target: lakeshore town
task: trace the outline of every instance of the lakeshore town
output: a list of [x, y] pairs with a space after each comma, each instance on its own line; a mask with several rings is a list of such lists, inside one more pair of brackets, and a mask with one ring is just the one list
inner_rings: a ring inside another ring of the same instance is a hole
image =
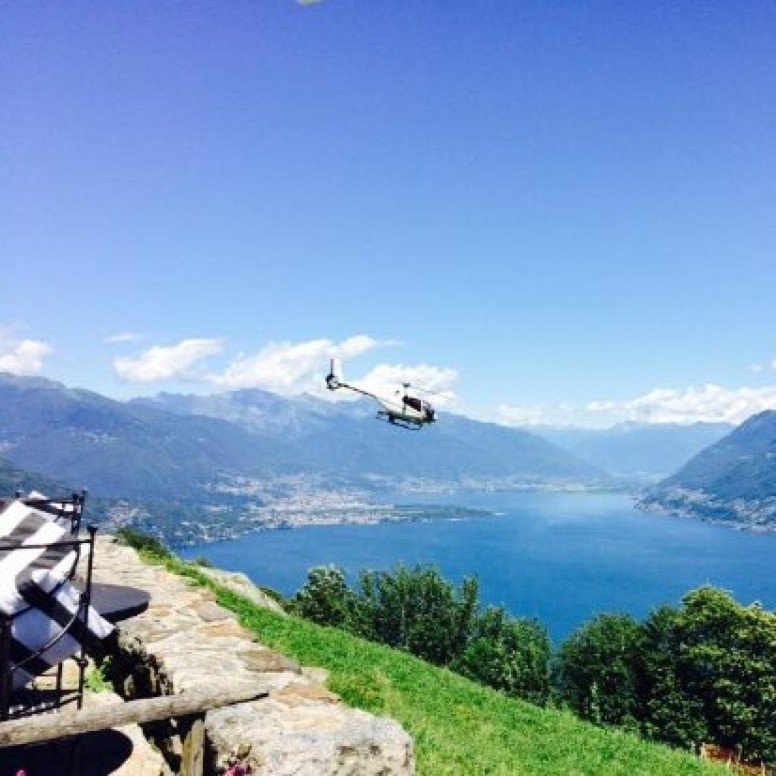
[[[251, 532], [262, 530], [286, 530], [315, 525], [356, 525], [436, 519], [460, 519], [491, 514], [488, 510], [446, 505], [407, 503], [413, 491], [407, 489], [400, 492], [405, 503], [397, 503], [379, 496], [371, 489], [340, 484], [325, 484], [315, 477], [301, 475], [261, 481], [245, 478], [237, 478], [212, 486], [210, 497], [199, 503], [132, 502], [124, 499], [107, 504], [102, 510], [101, 528], [107, 532], [129, 526], [155, 536], [174, 547], [234, 539]], [[448, 493], [449, 489], [439, 488], [435, 492], [425, 488], [422, 493]]]

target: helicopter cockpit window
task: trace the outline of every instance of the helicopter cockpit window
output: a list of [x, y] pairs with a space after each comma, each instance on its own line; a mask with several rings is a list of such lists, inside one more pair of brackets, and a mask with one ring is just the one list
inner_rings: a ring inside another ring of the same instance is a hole
[[421, 411], [421, 400], [415, 397], [405, 396], [403, 400], [405, 405], [419, 412]]

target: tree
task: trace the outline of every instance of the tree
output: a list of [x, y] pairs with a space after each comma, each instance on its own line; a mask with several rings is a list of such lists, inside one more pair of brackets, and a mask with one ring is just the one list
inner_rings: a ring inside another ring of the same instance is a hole
[[401, 564], [391, 572], [366, 571], [361, 573], [357, 631], [364, 637], [402, 649], [434, 664], [447, 665], [462, 652], [467, 642], [474, 618], [479, 608], [478, 595], [478, 584], [475, 579], [464, 579], [460, 593], [442, 577], [437, 568], [417, 566], [411, 569]]
[[681, 678], [681, 688], [702, 710], [711, 741], [730, 748], [739, 748], [744, 758], [757, 761], [776, 762], [776, 614], [766, 611], [756, 604], [746, 607], [737, 604], [727, 592], [710, 587], [703, 587], [686, 594], [676, 620], [673, 644], [677, 675]]
[[470, 638], [463, 652], [451, 665], [452, 669], [470, 678], [514, 696], [518, 696], [538, 704], [546, 703], [549, 692], [549, 678], [548, 667], [551, 651], [550, 641], [546, 629], [536, 620], [510, 617], [502, 607], [491, 607], [476, 618]]
[[292, 602], [292, 609], [300, 615], [320, 624], [338, 627], [351, 627], [357, 602], [353, 593], [347, 585], [343, 570], [333, 565], [316, 567], [308, 571], [308, 581], [297, 593]]
[[712, 740], [700, 699], [688, 693], [679, 659], [682, 648], [681, 634], [678, 628], [680, 614], [678, 609], [666, 605], [654, 611], [642, 624], [642, 644], [638, 683], [639, 706], [638, 716], [642, 723], [642, 733], [675, 746], [694, 749], [702, 742]]
[[602, 614], [580, 628], [562, 644], [556, 659], [555, 682], [562, 700], [581, 716], [598, 724], [635, 726], [639, 705], [637, 686], [638, 668], [640, 657], [641, 632], [638, 624], [630, 615]]

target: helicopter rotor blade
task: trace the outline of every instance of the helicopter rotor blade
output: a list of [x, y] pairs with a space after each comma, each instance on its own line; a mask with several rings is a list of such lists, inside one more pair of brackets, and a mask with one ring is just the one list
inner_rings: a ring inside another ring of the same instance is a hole
[[411, 388], [412, 390], [431, 395], [438, 396], [444, 398], [450, 398], [450, 391], [446, 392], [442, 392], [434, 391], [418, 386], [413, 385], [408, 382], [404, 382], [403, 385], [405, 389]]

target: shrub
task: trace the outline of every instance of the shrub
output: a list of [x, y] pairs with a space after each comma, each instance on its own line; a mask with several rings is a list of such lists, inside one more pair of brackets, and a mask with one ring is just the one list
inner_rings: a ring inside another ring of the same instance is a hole
[[292, 602], [281, 593], [273, 588], [262, 585], [257, 585], [259, 590], [279, 604], [284, 608], [293, 608]]
[[353, 614], [356, 603], [354, 595], [347, 585], [343, 570], [332, 565], [313, 568], [308, 573], [308, 580], [292, 601], [292, 610], [302, 616], [319, 624], [348, 628], [352, 627]]
[[398, 648], [514, 696], [543, 705], [551, 693], [580, 716], [598, 724], [631, 727], [655, 739], [691, 749], [706, 741], [739, 750], [747, 760], [776, 763], [776, 615], [756, 605], [741, 607], [725, 591], [704, 587], [686, 594], [681, 608], [661, 607], [640, 624], [628, 615], [602, 614], [580, 628], [561, 645], [548, 672], [552, 648], [545, 628], [534, 620], [511, 617], [501, 606], [481, 610], [476, 579], [465, 579], [458, 590], [433, 567], [398, 567], [388, 572], [362, 571], [356, 591], [348, 587], [343, 570], [332, 566], [314, 568], [293, 601], [294, 611], [320, 624], [339, 626], [366, 638]]
[[580, 629], [562, 645], [555, 662], [555, 685], [560, 696], [577, 714], [598, 723], [637, 726], [645, 735], [678, 746], [695, 749], [703, 742], [738, 750], [744, 759], [756, 762], [776, 763], [776, 615], [755, 604], [746, 608], [735, 602], [726, 591], [704, 586], [685, 595], [682, 608], [660, 607], [641, 624], [624, 615], [601, 615]]
[[355, 630], [362, 636], [404, 650], [435, 664], [447, 665], [463, 651], [469, 637], [478, 608], [478, 583], [473, 579], [465, 579], [459, 592], [444, 579], [437, 568], [417, 566], [413, 569], [400, 565], [391, 572], [366, 571], [361, 574], [358, 614]]
[[648, 736], [676, 746], [692, 748], [712, 738], [706, 722], [703, 705], [699, 698], [689, 695], [679, 669], [678, 658], [682, 649], [678, 627], [679, 611], [673, 607], [663, 606], [653, 612], [641, 626], [643, 639], [639, 684], [640, 707], [639, 717], [642, 722], [642, 731]]
[[502, 609], [493, 608], [481, 613], [476, 579], [465, 579], [459, 589], [444, 579], [437, 568], [419, 566], [412, 568], [401, 565], [390, 571], [363, 571], [356, 591], [348, 588], [343, 570], [332, 566], [314, 568], [309, 572], [308, 581], [293, 600], [293, 611], [318, 623], [342, 627], [365, 638], [406, 651], [434, 664], [446, 666], [480, 682], [538, 703], [545, 703], [549, 692], [548, 660], [550, 653], [550, 643], [545, 629], [536, 621], [512, 618]]
[[630, 615], [602, 614], [580, 628], [561, 645], [555, 664], [555, 683], [561, 698], [579, 715], [598, 724], [635, 725], [638, 708], [637, 680], [641, 654], [641, 628]]
[[476, 618], [469, 640], [461, 655], [452, 662], [451, 668], [461, 674], [502, 691], [511, 696], [518, 696], [538, 704], [544, 704], [548, 699], [550, 684], [548, 668], [551, 652], [550, 640], [546, 630], [537, 620], [510, 617], [502, 607], [491, 607]]
[[162, 543], [159, 539], [128, 527], [123, 527], [117, 530], [116, 535], [120, 542], [135, 549], [160, 558], [173, 558], [172, 554]]
[[[705, 740], [730, 748], [738, 748], [746, 759], [775, 763], [776, 759], [776, 614], [766, 611], [756, 604], [746, 607], [737, 604], [727, 592], [710, 587], [702, 587], [687, 594], [680, 609], [663, 626], [663, 638], [657, 642], [653, 639], [646, 654], [646, 676], [649, 693], [647, 724], [651, 733], [660, 739], [687, 745], [700, 743], [699, 734]], [[654, 617], [647, 624], [655, 632], [657, 628]], [[674, 700], [677, 696], [687, 699], [682, 705]]]

